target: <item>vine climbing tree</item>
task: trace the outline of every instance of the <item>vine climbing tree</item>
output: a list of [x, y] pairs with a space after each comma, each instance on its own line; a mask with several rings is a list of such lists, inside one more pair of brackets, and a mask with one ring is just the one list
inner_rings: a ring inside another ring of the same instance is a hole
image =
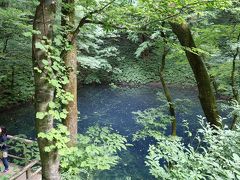
[[61, 53], [61, 57], [63, 60], [67, 69], [68, 69], [68, 75], [69, 83], [68, 83], [64, 86], [64, 90], [67, 92], [71, 93], [73, 96], [73, 101], [69, 102], [66, 106], [66, 110], [68, 111], [67, 117], [63, 120], [63, 124], [67, 126], [69, 131], [70, 131], [70, 145], [72, 145], [76, 144], [77, 130], [78, 111], [77, 106], [77, 51], [76, 36], [78, 36], [73, 33], [73, 29], [75, 24], [75, 1], [73, 0], [63, 0], [62, 5], [62, 15], [61, 22], [62, 28], [64, 31], [64, 37], [68, 42], [71, 47], [67, 50], [63, 49]]
[[[33, 65], [35, 68], [34, 74], [35, 82], [35, 109], [37, 113], [35, 122], [36, 126], [36, 133], [47, 133], [51, 131], [54, 127], [53, 120], [53, 115], [48, 114], [49, 108], [49, 103], [53, 101], [55, 88], [48, 82], [48, 70], [45, 68], [47, 63], [50, 67], [52, 64], [52, 59], [48, 55], [48, 51], [40, 46], [41, 43], [51, 44], [53, 36], [53, 23], [55, 19], [56, 11], [56, 1], [54, 0], [47, 1], [41, 0], [39, 5], [37, 6], [33, 25], [33, 29], [38, 32], [33, 35], [32, 55], [33, 61]], [[38, 137], [38, 142], [41, 160], [42, 168], [42, 176], [44, 180], [56, 180], [60, 179], [59, 170], [59, 165], [60, 161], [57, 149], [49, 151], [50, 152], [45, 151], [45, 147], [52, 145], [52, 142], [44, 138]]]
[[78, 117], [77, 102], [77, 49], [76, 38], [80, 32], [80, 28], [85, 24], [92, 23], [91, 19], [93, 14], [99, 13], [109, 6], [113, 1], [104, 5], [99, 9], [95, 9], [87, 13], [79, 22], [78, 26], [75, 27], [75, 0], [66, 0], [62, 2], [62, 9], [61, 26], [60, 31], [56, 30], [53, 28], [56, 24], [55, 18], [56, 14], [56, 5], [57, 1], [53, 0], [47, 1], [41, 0], [39, 5], [37, 6], [33, 26], [33, 37], [32, 46], [33, 52], [32, 56], [33, 62], [35, 82], [35, 99], [36, 121], [36, 127], [42, 167], [42, 177], [47, 180], [60, 179], [59, 167], [60, 163], [59, 154], [66, 156], [67, 153], [72, 151], [66, 151], [67, 148], [73, 146], [77, 143], [77, 121]]

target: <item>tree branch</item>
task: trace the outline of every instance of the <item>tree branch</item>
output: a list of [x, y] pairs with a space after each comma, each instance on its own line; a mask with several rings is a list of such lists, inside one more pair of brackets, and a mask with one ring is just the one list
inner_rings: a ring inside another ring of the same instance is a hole
[[[152, 25], [150, 24], [158, 22], [163, 22], [173, 18], [183, 13], [185, 9], [188, 9], [193, 7], [199, 5], [207, 3], [212, 2], [211, 0], [206, 0], [208, 1], [198, 2], [190, 3], [185, 5], [178, 9], [179, 12], [176, 13], [163, 18], [164, 19], [158, 19], [154, 21], [147, 23], [146, 26], [148, 25]], [[155, 9], [156, 13], [158, 10], [159, 9]]]
[[87, 19], [92, 16], [94, 14], [100, 13], [101, 12], [109, 6], [114, 2], [117, 0], [113, 0], [111, 1], [99, 9], [94, 10], [90, 12], [85, 16], [81, 19], [77, 27], [73, 32], [72, 35], [73, 33], [71, 41], [73, 41], [79, 33], [80, 31], [80, 29], [84, 24], [89, 23], [93, 22]]
[[118, 26], [113, 24], [105, 23], [102, 21], [92, 20], [86, 19], [85, 22], [86, 25], [87, 23], [90, 24], [98, 24], [99, 25], [106, 26], [117, 29], [126, 30], [128, 29], [125, 27]]

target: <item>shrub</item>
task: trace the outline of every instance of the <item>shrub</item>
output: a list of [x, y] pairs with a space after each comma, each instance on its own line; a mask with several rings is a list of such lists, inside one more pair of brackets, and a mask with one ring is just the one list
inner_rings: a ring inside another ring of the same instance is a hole
[[[221, 129], [212, 129], [209, 124], [204, 122], [204, 118], [200, 117], [201, 130], [200, 128], [193, 140], [194, 144], [184, 144], [184, 139], [177, 137], [168, 137], [164, 136], [158, 137], [156, 145], [150, 145], [148, 154], [146, 158], [146, 164], [150, 169], [150, 173], [158, 179], [201, 179], [240, 179], [240, 131], [240, 126], [237, 126], [236, 131], [229, 130], [228, 127]], [[190, 135], [189, 131], [185, 131]]]

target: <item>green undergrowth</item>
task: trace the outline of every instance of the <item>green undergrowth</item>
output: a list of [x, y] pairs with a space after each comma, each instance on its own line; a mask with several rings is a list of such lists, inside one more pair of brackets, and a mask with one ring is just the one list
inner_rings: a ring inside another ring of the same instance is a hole
[[[109, 39], [105, 40], [105, 43], [110, 45], [118, 50], [118, 55], [106, 58], [107, 62], [100, 62], [99, 64], [100, 68], [89, 68], [84, 68], [80, 67], [79, 74], [79, 81], [84, 84], [88, 84], [95, 83], [99, 84], [104, 83], [129, 84], [133, 84], [135, 85], [151, 83], [160, 81], [159, 74], [159, 66], [161, 59], [161, 53], [150, 53], [149, 57], [142, 59], [141, 57], [137, 58], [135, 53], [138, 48], [138, 44], [130, 41], [126, 37], [122, 36], [114, 39], [116, 40]], [[186, 59], [185, 54], [180, 54], [173, 51], [169, 53], [166, 60], [165, 75], [165, 79], [167, 83], [172, 84], [178, 84], [187, 86], [195, 84], [194, 76], [190, 67]], [[90, 59], [93, 57], [87, 57]], [[108, 70], [105, 68], [108, 67]], [[90, 62], [93, 63], [93, 61]]]
[[9, 106], [14, 105], [28, 101], [33, 98], [34, 91], [34, 87], [32, 74], [31, 67], [31, 63], [28, 62], [23, 60], [6, 60], [0, 62], [1, 71], [0, 72], [0, 97], [1, 99], [0, 104], [0, 108], [3, 108]]
[[[160, 80], [159, 75], [159, 71], [158, 60], [151, 59], [147, 60], [143, 60], [139, 59], [140, 60], [124, 60], [120, 62], [119, 66], [120, 72], [116, 74], [113, 74], [111, 80], [113, 81], [111, 82], [122, 83], [141, 84], [145, 84], [153, 82], [159, 82]], [[187, 86], [192, 85], [194, 85], [195, 80], [194, 79], [192, 72], [189, 66], [186, 62], [178, 62], [174, 60], [169, 60], [166, 65], [165, 78], [166, 82], [170, 84], [179, 84]]]
[[123, 136], [116, 132], [112, 129], [107, 127], [100, 127], [96, 124], [95, 126], [89, 127], [87, 131], [83, 134], [79, 134], [78, 139], [78, 143], [76, 147], [64, 151], [68, 152], [66, 156], [62, 156], [61, 163], [62, 175], [62, 179], [70, 179], [68, 178], [75, 179], [90, 179], [96, 173], [104, 170], [108, 170], [117, 165], [121, 159], [118, 153], [121, 151], [126, 150], [130, 144], [127, 144], [127, 139]]
[[199, 117], [201, 128], [198, 130], [196, 135], [192, 137], [191, 132], [187, 129], [185, 132], [192, 138], [195, 143], [185, 144], [183, 138], [175, 137], [157, 136], [157, 143], [149, 146], [148, 154], [145, 162], [149, 169], [150, 173], [157, 179], [164, 179], [168, 180], [175, 179], [189, 179], [189, 178], [198, 180], [199, 179], [240, 179], [239, 163], [240, 161], [239, 146], [239, 126], [237, 126], [236, 131], [229, 130], [226, 126], [224, 129], [212, 129], [209, 124], [205, 123], [205, 118]]

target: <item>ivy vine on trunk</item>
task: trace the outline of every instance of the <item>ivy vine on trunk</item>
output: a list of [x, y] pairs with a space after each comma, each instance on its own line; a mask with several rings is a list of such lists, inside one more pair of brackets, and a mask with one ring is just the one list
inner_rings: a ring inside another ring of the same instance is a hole
[[[33, 34], [32, 45], [32, 51], [33, 67], [37, 68], [42, 70], [42, 74], [34, 70], [35, 88], [35, 108], [36, 112], [46, 113], [49, 109], [49, 104], [54, 98], [54, 87], [50, 85], [47, 79], [48, 73], [44, 68], [45, 64], [43, 63], [44, 59], [48, 61], [48, 65], [51, 66], [51, 60], [47, 56], [47, 52], [37, 46], [37, 43], [41, 43], [42, 41], [46, 41], [51, 42], [53, 37], [53, 23], [55, 19], [56, 11], [56, 1], [54, 0], [44, 1], [46, 0], [41, 0], [39, 5], [37, 6], [34, 19], [33, 25], [33, 29], [39, 32], [39, 34]], [[55, 149], [48, 152], [44, 151], [46, 147], [51, 145], [52, 141], [47, 140], [46, 138], [42, 138], [38, 137], [38, 142], [39, 148], [42, 167], [42, 180], [60, 180], [59, 167], [59, 158], [58, 151]], [[37, 134], [42, 133], [46, 133], [50, 131], [54, 128], [53, 120], [52, 116], [48, 114], [42, 118], [36, 117], [35, 121]]]
[[67, 117], [63, 120], [63, 124], [66, 125], [70, 133], [70, 141], [69, 145], [73, 145], [76, 144], [77, 130], [78, 111], [77, 106], [77, 52], [76, 37], [71, 29], [74, 27], [75, 23], [75, 1], [73, 0], [63, 0], [62, 5], [62, 16], [61, 23], [62, 27], [65, 31], [65, 37], [68, 41], [70, 46], [71, 46], [70, 50], [63, 50], [62, 54], [62, 58], [65, 63], [65, 65], [68, 70], [68, 75], [69, 83], [65, 85], [64, 90], [67, 92], [71, 93], [73, 96], [73, 101], [67, 102], [69, 103], [65, 106], [68, 112]]

